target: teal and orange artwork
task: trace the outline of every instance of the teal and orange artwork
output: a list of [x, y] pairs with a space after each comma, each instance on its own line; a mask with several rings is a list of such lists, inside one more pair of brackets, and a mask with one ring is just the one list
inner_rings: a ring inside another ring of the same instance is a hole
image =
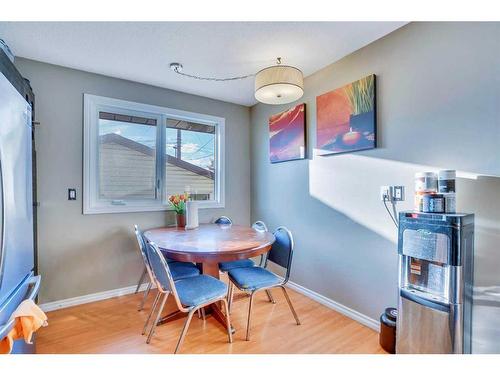
[[376, 147], [376, 110], [375, 87], [375, 75], [371, 75], [319, 96], [316, 99], [317, 123], [317, 132], [316, 147], [321, 155], [326, 155], [357, 151], [371, 149]]

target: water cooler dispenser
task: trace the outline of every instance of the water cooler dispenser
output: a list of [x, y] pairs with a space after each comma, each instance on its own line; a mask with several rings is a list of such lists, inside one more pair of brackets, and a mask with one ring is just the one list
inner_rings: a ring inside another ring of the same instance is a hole
[[399, 256], [399, 293], [396, 348], [396, 353], [471, 353], [471, 346], [472, 295], [473, 279], [474, 219], [473, 214], [435, 214], [411, 212], [400, 212], [398, 250]]

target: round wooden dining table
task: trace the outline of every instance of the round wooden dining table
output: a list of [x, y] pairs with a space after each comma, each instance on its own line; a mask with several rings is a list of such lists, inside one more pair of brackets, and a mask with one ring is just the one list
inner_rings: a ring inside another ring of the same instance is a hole
[[[257, 231], [249, 226], [217, 224], [201, 224], [197, 229], [188, 229], [173, 227], [165, 227], [148, 230], [144, 234], [147, 240], [156, 244], [168, 258], [178, 261], [198, 263], [202, 273], [219, 279], [219, 263], [255, 257], [268, 252], [275, 239], [273, 233]], [[226, 327], [226, 319], [220, 308], [220, 304], [212, 304], [206, 311], [214, 316], [219, 323]], [[161, 321], [164, 322], [169, 321], [167, 316]]]

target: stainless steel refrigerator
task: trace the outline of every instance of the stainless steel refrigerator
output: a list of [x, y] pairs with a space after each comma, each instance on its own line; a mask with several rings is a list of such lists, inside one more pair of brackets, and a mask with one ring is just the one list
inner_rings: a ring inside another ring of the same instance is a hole
[[[13, 86], [4, 75], [0, 73], [0, 340], [4, 338], [12, 328], [15, 322], [8, 318], [23, 300], [36, 298], [40, 285], [40, 276], [34, 276], [33, 206], [32, 183], [32, 131], [31, 106]], [[30, 353], [35, 351], [34, 345], [27, 345], [21, 339], [15, 342], [13, 353]]]

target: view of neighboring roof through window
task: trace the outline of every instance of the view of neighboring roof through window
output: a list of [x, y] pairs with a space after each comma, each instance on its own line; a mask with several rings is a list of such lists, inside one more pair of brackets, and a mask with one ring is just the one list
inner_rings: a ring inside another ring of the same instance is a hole
[[[213, 172], [215, 160], [215, 127], [211, 125], [199, 124], [180, 120], [168, 119], [166, 127], [166, 154], [177, 158]], [[108, 112], [99, 112], [100, 121], [99, 132], [100, 137], [101, 135], [113, 133], [140, 143], [153, 149], [156, 149], [156, 119], [110, 113]], [[149, 126], [130, 126], [130, 123], [144, 125], [151, 125]]]
[[125, 198], [144, 199], [157, 199], [156, 182], [156, 136], [157, 132], [156, 119], [138, 117], [104, 112], [99, 112], [99, 197], [105, 199], [121, 199]]
[[[161, 138], [163, 153], [159, 155], [157, 151], [157, 140], [158, 134], [157, 119], [99, 111], [99, 197], [103, 199], [165, 199], [168, 195], [189, 192], [194, 200], [214, 200], [215, 180], [216, 130], [215, 126], [170, 119], [165, 120], [164, 134]], [[163, 171], [165, 178], [164, 188], [160, 189], [156, 182], [162, 178], [156, 167], [159, 156], [164, 164]]]

